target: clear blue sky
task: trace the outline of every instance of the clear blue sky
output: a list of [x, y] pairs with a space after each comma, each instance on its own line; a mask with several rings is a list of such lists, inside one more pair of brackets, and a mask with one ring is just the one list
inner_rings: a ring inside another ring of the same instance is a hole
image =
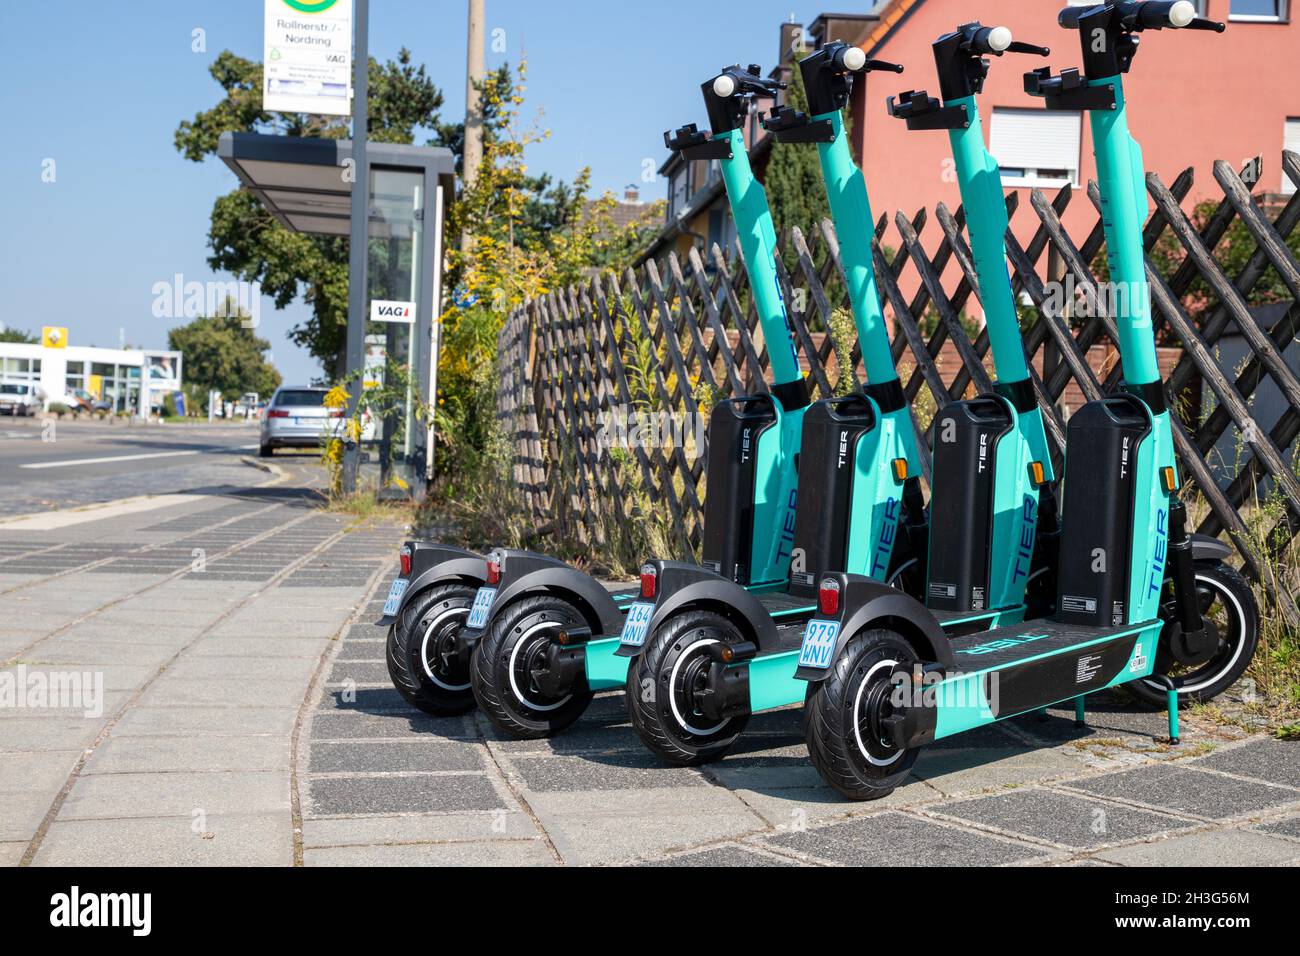
[[[234, 188], [236, 179], [217, 159], [198, 165], [182, 159], [172, 145], [177, 123], [218, 101], [219, 89], [206, 70], [221, 49], [261, 59], [263, 0], [0, 0], [0, 113], [6, 130], [0, 156], [0, 324], [35, 330], [46, 324], [68, 325], [72, 344], [116, 346], [121, 328], [129, 345], [166, 348], [166, 330], [177, 322], [152, 317], [153, 285], [181, 273], [187, 280], [208, 281], [206, 227], [214, 198]], [[824, 8], [792, 6], [794, 0], [667, 0], [654, 4], [577, 1], [487, 0], [487, 30], [504, 29], [505, 53], [488, 52], [489, 68], [526, 51], [530, 64], [529, 109], [541, 107], [552, 138], [531, 152], [530, 167], [567, 179], [590, 164], [596, 189], [618, 191], [639, 178], [644, 160], [663, 161], [662, 131], [704, 117], [697, 85], [713, 71], [736, 60], [770, 67], [776, 59], [779, 24], [793, 16], [807, 24]], [[466, 9], [465, 0], [371, 0], [371, 54], [382, 60], [406, 45], [446, 95], [446, 118], [463, 116]], [[263, 302], [261, 333], [273, 343], [273, 358], [288, 380], [303, 381], [320, 374], [310, 356], [290, 344], [284, 333], [307, 312], [299, 303], [279, 314]], [[205, 30], [207, 52], [191, 52], [193, 29]], [[42, 182], [44, 160], [55, 160], [56, 182]], [[657, 199], [666, 191], [662, 182], [643, 187], [643, 196]]]

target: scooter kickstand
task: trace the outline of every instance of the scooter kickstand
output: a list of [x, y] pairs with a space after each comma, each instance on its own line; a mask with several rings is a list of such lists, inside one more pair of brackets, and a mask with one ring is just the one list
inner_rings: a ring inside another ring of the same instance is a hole
[[1157, 680], [1164, 685], [1167, 697], [1167, 709], [1169, 732], [1168, 744], [1175, 747], [1180, 744], [1177, 688], [1172, 679], [1166, 674], [1153, 675], [1153, 679]]
[[1085, 695], [1081, 695], [1075, 698], [1075, 728], [1086, 728]]

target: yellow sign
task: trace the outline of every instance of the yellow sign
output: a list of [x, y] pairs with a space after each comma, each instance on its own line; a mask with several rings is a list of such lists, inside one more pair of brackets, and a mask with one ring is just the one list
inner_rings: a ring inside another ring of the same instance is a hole
[[93, 374], [88, 377], [87, 384], [87, 389], [97, 400], [103, 400], [103, 377], [100, 375]]
[[68, 331], [66, 327], [44, 327], [42, 333], [42, 341], [45, 348], [62, 349], [67, 347]]

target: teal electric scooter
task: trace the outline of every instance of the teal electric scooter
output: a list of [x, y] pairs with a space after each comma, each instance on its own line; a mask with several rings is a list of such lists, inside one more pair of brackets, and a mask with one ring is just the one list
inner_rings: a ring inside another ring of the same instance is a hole
[[[754, 95], [774, 96], [781, 83], [762, 77], [758, 67], [730, 67], [702, 85], [712, 134], [690, 125], [665, 135], [666, 146], [690, 161], [717, 161], [732, 210], [773, 379], [769, 393], [723, 400], [712, 409], [709, 426], [710, 449], [702, 549], [705, 563], [718, 573], [757, 589], [779, 587], [785, 582], [793, 548], [801, 432], [809, 401], [780, 289], [775, 261], [776, 238], [765, 194], [751, 170], [742, 132]], [[501, 731], [514, 737], [540, 737], [556, 733], [580, 717], [596, 691], [624, 686], [628, 662], [616, 654], [619, 634], [629, 605], [644, 595], [644, 578], [638, 587], [608, 592], [597, 579], [546, 555], [497, 548], [486, 557], [486, 577], [455, 640], [453, 654], [467, 664], [478, 705]]]
[[[1055, 530], [1054, 475], [1042, 419], [1032, 390], [1003, 250], [1007, 216], [996, 165], [984, 148], [974, 101], [989, 66], [983, 54], [1043, 50], [1011, 43], [1009, 31], [983, 29], [976, 23], [936, 45], [936, 57], [962, 98], [944, 117], [962, 118], [953, 142], [999, 381], [994, 395], [950, 403], [937, 415], [927, 560], [919, 568], [932, 618], [947, 634], [979, 631], [1022, 620], [1027, 581], [1036, 570], [1048, 570], [1047, 551], [1035, 547], [1041, 519], [1047, 532]], [[826, 572], [843, 571], [883, 583], [891, 565], [890, 542], [856, 533], [872, 526], [858, 519], [872, 508], [897, 508], [897, 498], [880, 501], [879, 471], [888, 464], [860, 437], [856, 450], [842, 432], [831, 432], [827, 460], [811, 457], [809, 431], [819, 410], [836, 407], [830, 402], [816, 405], [807, 418], [795, 546], [804, 548], [808, 566], [793, 571], [787, 589], [754, 596], [699, 569], [649, 566], [663, 578], [651, 601], [629, 613], [620, 653], [635, 658], [629, 683], [644, 691], [626, 696], [632, 723], [648, 747], [667, 763], [690, 764], [718, 758], [732, 745], [752, 713], [803, 701], [808, 686], [796, 677], [804, 625], [818, 611], [816, 581]], [[856, 65], [866, 62], [862, 52], [837, 41], [800, 61], [812, 116], [778, 109], [765, 125], [784, 141], [817, 142], [871, 384], [855, 401], [871, 404], [873, 418], [911, 422], [885, 334], [872, 268], [873, 217], [861, 172], [853, 162], [842, 118]], [[905, 106], [894, 110], [916, 128], [935, 128], [925, 94], [911, 94]], [[884, 588], [880, 613], [904, 595]], [[649, 625], [638, 631], [633, 621], [648, 614]]]
[[[1220, 542], [1186, 533], [1169, 418], [1155, 353], [1141, 231], [1147, 209], [1141, 153], [1128, 131], [1121, 80], [1137, 47], [1136, 32], [1165, 26], [1222, 29], [1197, 17], [1190, 2], [1111, 3], [1069, 8], [1060, 14], [1060, 24], [1080, 30], [1087, 76], [1072, 70], [1055, 77], [1046, 69], [1026, 75], [1026, 89], [1056, 108], [1090, 111], [1112, 280], [1128, 286], [1117, 322], [1125, 380], [1124, 392], [1084, 405], [1068, 423], [1056, 609], [1049, 618], [959, 637], [945, 635], [928, 609], [895, 594], [888, 618], [876, 610], [884, 591], [876, 581], [845, 574], [824, 575], [819, 584], [820, 613], [806, 627], [798, 676], [810, 683], [806, 729], [809, 754], [825, 781], [853, 800], [886, 795], [906, 778], [921, 746], [976, 727], [1073, 699], [1081, 722], [1086, 694], [1125, 683], [1147, 698], [1157, 693], [1168, 706], [1171, 740], [1177, 744], [1178, 694], [1204, 700], [1231, 684], [1246, 669], [1258, 638], [1258, 610], [1249, 587], [1224, 561], [1231, 551]], [[1177, 680], [1169, 673], [1176, 665], [1188, 673]]]

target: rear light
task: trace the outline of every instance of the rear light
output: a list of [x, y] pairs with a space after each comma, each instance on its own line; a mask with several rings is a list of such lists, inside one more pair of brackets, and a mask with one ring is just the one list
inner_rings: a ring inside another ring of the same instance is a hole
[[286, 418], [290, 417], [287, 411], [276, 409], [268, 410], [267, 417], [270, 418]]
[[501, 567], [500, 562], [490, 557], [486, 563], [486, 580], [489, 585], [497, 585], [501, 578]]
[[640, 569], [640, 593], [642, 598], [649, 599], [654, 599], [657, 586], [657, 573], [654, 566], [647, 564]]
[[819, 589], [819, 610], [824, 615], [836, 615], [839, 609], [840, 597], [840, 585], [834, 578], [822, 579]]
[[329, 415], [333, 418], [340, 418], [344, 417], [344, 410], [339, 408], [335, 408], [330, 410]]
[[400, 568], [400, 577], [410, 577], [412, 561], [411, 550], [407, 547], [402, 547], [399, 552]]

